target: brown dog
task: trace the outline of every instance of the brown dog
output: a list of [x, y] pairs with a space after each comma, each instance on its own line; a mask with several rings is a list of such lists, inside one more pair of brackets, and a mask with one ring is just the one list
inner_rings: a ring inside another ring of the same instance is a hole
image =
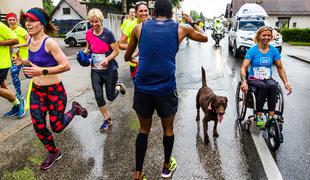
[[219, 120], [220, 123], [223, 119], [227, 105], [228, 100], [226, 97], [222, 96], [218, 96], [208, 87], [207, 87], [205, 71], [203, 67], [202, 68], [202, 86], [199, 90], [196, 96], [196, 104], [197, 112], [196, 121], [200, 121], [200, 106], [203, 111], [205, 115], [203, 119], [204, 139], [205, 143], [207, 144], [209, 143], [208, 130], [208, 123], [210, 120], [214, 120], [213, 135], [214, 137], [218, 137], [219, 135], [217, 131], [217, 125]]

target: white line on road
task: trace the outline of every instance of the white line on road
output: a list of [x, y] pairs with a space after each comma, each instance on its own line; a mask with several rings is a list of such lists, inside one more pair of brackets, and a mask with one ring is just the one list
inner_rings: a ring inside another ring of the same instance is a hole
[[271, 180], [283, 180], [282, 176], [271, 154], [262, 135], [262, 132], [257, 128], [253, 128], [251, 127], [250, 131], [258, 153], [263, 165], [267, 178]]

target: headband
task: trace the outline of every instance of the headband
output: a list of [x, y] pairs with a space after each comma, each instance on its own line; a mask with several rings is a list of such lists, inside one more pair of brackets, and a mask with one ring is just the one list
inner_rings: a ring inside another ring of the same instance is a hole
[[45, 26], [46, 26], [48, 22], [47, 21], [44, 15], [38, 10], [33, 8], [29, 10], [22, 16], [26, 16], [34, 20], [36, 20], [40, 21], [40, 23]]
[[6, 16], [6, 20], [7, 20], [12, 17], [16, 19], [17, 21], [17, 17], [16, 14], [12, 13], [8, 13]]

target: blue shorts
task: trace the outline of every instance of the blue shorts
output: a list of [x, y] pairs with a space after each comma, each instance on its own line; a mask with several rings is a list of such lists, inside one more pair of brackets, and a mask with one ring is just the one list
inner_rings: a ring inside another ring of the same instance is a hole
[[155, 109], [156, 109], [158, 116], [163, 118], [168, 117], [175, 114], [177, 112], [178, 106], [178, 96], [176, 92], [176, 91], [166, 96], [155, 96], [150, 94], [139, 92], [135, 90], [134, 92], [134, 96], [133, 107], [135, 110], [137, 114], [144, 118], [148, 118], [152, 117], [153, 114]]

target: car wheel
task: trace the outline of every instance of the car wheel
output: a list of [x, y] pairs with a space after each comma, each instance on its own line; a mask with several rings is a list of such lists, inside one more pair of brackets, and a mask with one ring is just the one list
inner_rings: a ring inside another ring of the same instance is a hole
[[233, 46], [232, 52], [233, 50], [233, 56], [235, 57], [239, 57], [239, 53], [237, 48], [235, 43]]
[[70, 38], [68, 41], [69, 46], [71, 47], [75, 47], [77, 44], [76, 40], [74, 38]]

